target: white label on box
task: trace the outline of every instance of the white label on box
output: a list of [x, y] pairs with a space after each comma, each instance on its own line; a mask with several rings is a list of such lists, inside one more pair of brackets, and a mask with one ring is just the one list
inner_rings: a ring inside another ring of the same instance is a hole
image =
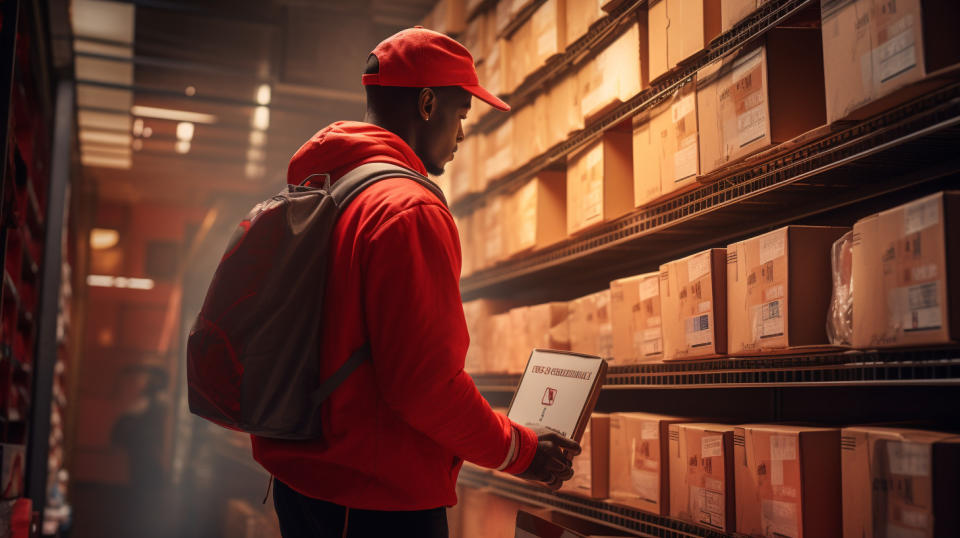
[[911, 281], [917, 281], [930, 280], [936, 278], [937, 274], [937, 264], [927, 264], [929, 265], [911, 268]]
[[784, 335], [784, 321], [783, 321], [780, 299], [751, 307], [753, 341], [757, 342], [761, 339]]
[[902, 442], [892, 441], [887, 443], [890, 470], [892, 474], [923, 477], [931, 476], [931, 445], [906, 441]]
[[557, 29], [555, 25], [551, 25], [548, 30], [543, 33], [538, 39], [537, 44], [537, 52], [538, 56], [551, 55], [558, 52], [557, 37]]
[[786, 233], [783, 229], [764, 235], [759, 238], [759, 261], [761, 265], [784, 256], [785, 251]]
[[724, 511], [725, 507], [724, 498], [722, 487], [715, 490], [690, 485], [689, 488], [690, 492], [689, 501], [689, 511], [698, 522], [722, 529], [724, 525]]
[[661, 326], [661, 316], [651, 316], [646, 319], [646, 324], [648, 328], [657, 328], [657, 331], [659, 331]]
[[786, 435], [773, 435], [770, 437], [771, 455], [771, 459], [776, 460], [797, 460], [797, 437]]
[[643, 421], [641, 428], [641, 439], [650, 440], [659, 440], [659, 423], [655, 421]]
[[783, 297], [784, 286], [781, 283], [780, 285], [772, 286], [766, 289], [764, 293], [764, 300], [768, 302]]
[[692, 93], [682, 98], [671, 106], [672, 123], [676, 123], [681, 119], [694, 112], [695, 100], [695, 94]]
[[688, 281], [692, 282], [708, 274], [710, 270], [711, 252], [707, 251], [693, 256], [687, 260]]
[[701, 458], [718, 457], [722, 456], [723, 438], [721, 435], [707, 435], [701, 438]]
[[940, 279], [929, 283], [897, 288], [890, 291], [890, 302], [891, 328], [900, 329], [906, 332], [939, 329], [942, 324], [942, 313], [939, 303], [940, 287]]
[[713, 333], [710, 321], [710, 314], [702, 314], [685, 319], [685, 335], [687, 346], [693, 348], [711, 345]]
[[711, 311], [711, 305], [712, 305], [711, 301], [703, 301], [698, 304], [698, 313], [707, 313]]
[[680, 146], [674, 156], [674, 181], [678, 182], [686, 178], [696, 175], [698, 171], [698, 160], [699, 156], [698, 151], [697, 134], [692, 134], [681, 141]]
[[[741, 114], [737, 115], [738, 140], [738, 144], [741, 148], [765, 136], [767, 120], [765, 107], [761, 106], [763, 104], [761, 98], [761, 102], [747, 109]], [[755, 99], [751, 99], [748, 101], [755, 101]], [[754, 95], [760, 95], [759, 93]]]
[[653, 502], [659, 502], [660, 485], [659, 480], [659, 472], [631, 467], [631, 480], [634, 488], [634, 492], [642, 499]]
[[916, 66], [916, 56], [915, 37], [913, 27], [913, 15], [908, 15], [888, 28], [885, 35], [893, 35], [874, 49], [878, 69], [879, 83], [883, 83], [907, 71]]
[[783, 460], [771, 460], [770, 464], [770, 468], [771, 484], [774, 486], [781, 486], [784, 484], [783, 467]]
[[905, 524], [916, 529], [925, 529], [929, 528], [930, 522], [929, 514], [926, 511], [907, 509], [900, 506], [900, 518], [903, 522]]
[[798, 532], [799, 524], [798, 509], [795, 503], [766, 499], [761, 501], [761, 525], [765, 532], [765, 536], [772, 536], [795, 537], [799, 536]]
[[639, 349], [643, 357], [662, 353], [662, 346], [661, 329], [657, 327], [650, 329], [646, 329], [641, 332], [635, 332], [635, 349]]
[[940, 220], [940, 200], [935, 198], [910, 203], [904, 207], [904, 235], [909, 235], [920, 231], [928, 227], [939, 224]]
[[659, 281], [657, 277], [652, 277], [650, 278], [646, 278], [641, 281], [638, 288], [639, 298], [642, 301], [659, 296]]

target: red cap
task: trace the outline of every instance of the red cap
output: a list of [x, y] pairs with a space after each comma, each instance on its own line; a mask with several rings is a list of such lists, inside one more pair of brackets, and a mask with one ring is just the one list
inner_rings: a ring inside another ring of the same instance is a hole
[[362, 75], [362, 84], [407, 87], [426, 87], [459, 86], [497, 109], [509, 111], [509, 106], [480, 85], [472, 56], [464, 46], [446, 35], [419, 27], [403, 30], [384, 40], [371, 52], [379, 61], [379, 73]]

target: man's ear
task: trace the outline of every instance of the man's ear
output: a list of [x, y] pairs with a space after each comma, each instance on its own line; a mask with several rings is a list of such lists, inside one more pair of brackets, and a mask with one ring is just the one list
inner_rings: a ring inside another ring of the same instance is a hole
[[430, 88], [423, 88], [419, 94], [418, 105], [418, 115], [425, 121], [429, 121], [430, 118], [436, 110], [438, 105], [438, 97], [435, 91]]

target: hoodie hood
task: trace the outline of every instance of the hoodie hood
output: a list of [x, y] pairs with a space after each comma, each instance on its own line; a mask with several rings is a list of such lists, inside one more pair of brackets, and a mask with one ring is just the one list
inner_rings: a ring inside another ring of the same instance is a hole
[[394, 133], [369, 123], [350, 121], [334, 122], [318, 132], [299, 149], [290, 160], [287, 179], [288, 184], [298, 184], [312, 174], [329, 173], [334, 181], [359, 165], [374, 162], [390, 163], [405, 167], [426, 175], [426, 170], [422, 162], [409, 145]]

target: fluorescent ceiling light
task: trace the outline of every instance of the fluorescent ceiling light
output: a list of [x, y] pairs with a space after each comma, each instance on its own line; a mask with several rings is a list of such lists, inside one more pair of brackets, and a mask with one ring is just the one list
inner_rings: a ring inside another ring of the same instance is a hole
[[90, 237], [89, 239], [90, 247], [95, 250], [100, 250], [112, 248], [118, 244], [119, 234], [117, 230], [104, 228], [93, 228], [90, 232]]
[[265, 154], [263, 150], [256, 148], [251, 147], [247, 151], [247, 160], [251, 162], [262, 162], [265, 158]]
[[96, 38], [103, 40], [133, 44], [134, 38], [135, 4], [130, 3], [111, 1], [73, 0], [71, 8], [71, 19], [74, 35], [85, 37]]
[[152, 118], [206, 124], [214, 124], [217, 120], [215, 115], [194, 112], [163, 108], [135, 105], [130, 108], [131, 115]]
[[189, 152], [191, 148], [191, 144], [190, 141], [178, 140], [175, 145], [175, 149], [177, 153], [181, 154], [185, 154]]
[[143, 138], [150, 138], [152, 135], [153, 131], [151, 127], [147, 126], [143, 128], [142, 134]]
[[81, 144], [81, 151], [85, 154], [95, 154], [120, 157], [125, 157], [130, 155], [130, 148], [126, 146], [114, 145], [103, 145], [86, 142]]
[[129, 133], [125, 133], [101, 131], [89, 130], [84, 129], [80, 131], [79, 138], [81, 142], [86, 142], [106, 144], [110, 145], [129, 146], [132, 138]]
[[266, 135], [264, 131], [255, 130], [250, 132], [249, 138], [249, 142], [251, 146], [258, 147], [263, 147], [266, 143]]
[[265, 173], [265, 169], [262, 165], [251, 162], [247, 162], [245, 168], [245, 174], [248, 179], [255, 179], [261, 177]]
[[194, 124], [189, 122], [181, 122], [177, 124], [176, 133], [177, 140], [190, 142], [194, 135]]
[[81, 129], [86, 128], [120, 131], [129, 131], [132, 120], [126, 111], [113, 113], [85, 110], [82, 109], [77, 111], [78, 117], [78, 123]]
[[90, 274], [86, 280], [88, 286], [99, 287], [110, 287], [132, 289], [150, 290], [154, 288], [155, 283], [152, 279]]
[[269, 128], [270, 120], [270, 111], [268, 107], [264, 106], [259, 106], [255, 109], [252, 121], [252, 126], [256, 129], [265, 131]]
[[132, 128], [134, 136], [138, 137], [142, 135], [144, 130], [144, 122], [142, 118], [138, 118], [134, 120]]
[[82, 154], [81, 161], [84, 166], [113, 168], [122, 169], [129, 169], [132, 163], [130, 157], [110, 157], [86, 154]]
[[271, 101], [271, 88], [269, 84], [261, 84], [258, 88], [256, 96], [256, 100], [258, 104], [263, 105], [269, 105]]

